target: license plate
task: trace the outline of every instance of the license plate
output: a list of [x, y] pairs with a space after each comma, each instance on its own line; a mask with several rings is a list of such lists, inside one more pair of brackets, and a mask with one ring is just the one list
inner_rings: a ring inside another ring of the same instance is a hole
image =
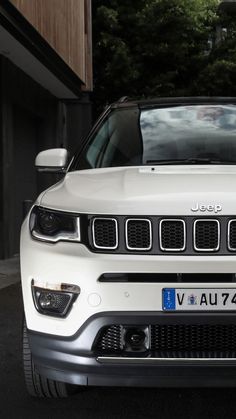
[[195, 289], [175, 288], [164, 288], [163, 291], [163, 310], [166, 311], [229, 311], [236, 310], [236, 289], [211, 289], [199, 288]]

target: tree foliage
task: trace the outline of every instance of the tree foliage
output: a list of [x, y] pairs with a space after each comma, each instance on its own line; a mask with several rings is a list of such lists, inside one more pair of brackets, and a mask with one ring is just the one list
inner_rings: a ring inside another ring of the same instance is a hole
[[[94, 100], [97, 107], [125, 95], [133, 97], [168, 96], [199, 94], [227, 94], [236, 90], [236, 29], [235, 19], [218, 14], [219, 0], [138, 0], [134, 1], [128, 0], [93, 0], [94, 64]], [[214, 43], [217, 25], [227, 25], [228, 35], [218, 46]]]
[[196, 90], [198, 94], [229, 96], [236, 96], [236, 15], [230, 13], [226, 14], [220, 12], [217, 21], [217, 27], [222, 31], [221, 38], [215, 44], [208, 58], [207, 64], [200, 74], [197, 81], [198, 83]]

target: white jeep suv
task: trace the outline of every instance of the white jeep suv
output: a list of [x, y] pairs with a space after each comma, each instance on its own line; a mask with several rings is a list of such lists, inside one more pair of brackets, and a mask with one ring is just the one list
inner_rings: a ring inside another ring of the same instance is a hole
[[236, 385], [236, 98], [175, 98], [144, 101], [122, 100], [108, 107], [91, 132], [78, 153], [67, 165], [67, 151], [63, 149], [48, 150], [40, 153], [36, 159], [36, 166], [42, 170], [67, 172], [63, 179], [40, 195], [23, 223], [21, 237], [21, 270], [25, 317], [23, 332], [23, 357], [27, 388], [31, 395], [43, 397], [64, 397], [76, 386], [123, 386]]

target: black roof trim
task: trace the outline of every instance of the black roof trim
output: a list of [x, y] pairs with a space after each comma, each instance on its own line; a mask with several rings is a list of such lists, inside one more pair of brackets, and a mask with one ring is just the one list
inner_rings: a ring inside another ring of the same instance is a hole
[[81, 87], [84, 83], [82, 81], [65, 62], [30, 23], [23, 16], [8, 0], [1, 0], [0, 11], [0, 24], [16, 39], [28, 50], [51, 72], [66, 86], [77, 96], [81, 96]]
[[118, 103], [122, 103], [127, 102], [129, 101], [129, 97], [127, 96], [122, 96], [118, 101]]
[[236, 104], [236, 97], [200, 97], [175, 97], [163, 98], [157, 97], [159, 98], [145, 99], [136, 99], [123, 102], [116, 102], [111, 105], [111, 108], [120, 108], [135, 107], [146, 108], [156, 106], [168, 106], [183, 105], [212, 104]]

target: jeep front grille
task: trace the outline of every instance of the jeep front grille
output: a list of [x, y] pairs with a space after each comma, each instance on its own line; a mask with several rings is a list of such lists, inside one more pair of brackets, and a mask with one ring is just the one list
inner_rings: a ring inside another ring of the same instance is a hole
[[223, 255], [231, 255], [236, 252], [236, 217], [223, 216], [203, 218], [203, 217], [197, 218], [193, 216], [177, 217], [169, 217], [153, 216], [139, 217], [117, 216], [112, 217], [104, 215], [103, 216], [81, 215], [81, 228], [82, 242], [89, 245], [90, 249], [95, 252], [103, 252], [123, 254], [127, 253], [154, 254], [152, 255], [165, 254], [196, 255], [201, 254], [209, 255], [215, 253]]

